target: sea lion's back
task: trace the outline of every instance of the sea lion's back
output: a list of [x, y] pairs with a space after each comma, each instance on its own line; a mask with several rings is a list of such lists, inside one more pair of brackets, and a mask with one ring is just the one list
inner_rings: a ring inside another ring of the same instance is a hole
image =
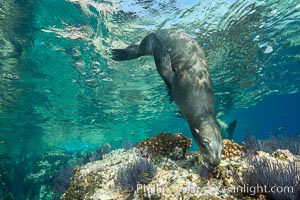
[[193, 66], [195, 66], [197, 62], [201, 62], [202, 63], [197, 65], [200, 66], [206, 67], [206, 58], [205, 54], [203, 50], [200, 46], [197, 41], [187, 34], [182, 32], [169, 29], [164, 29], [157, 31], [154, 33], [161, 46], [170, 54], [173, 69], [177, 69], [179, 70], [184, 69], [188, 69]]

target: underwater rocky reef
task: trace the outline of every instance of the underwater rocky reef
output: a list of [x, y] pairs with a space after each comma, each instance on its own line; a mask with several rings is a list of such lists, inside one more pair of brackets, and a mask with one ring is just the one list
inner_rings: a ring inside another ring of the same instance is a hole
[[60, 199], [61, 195], [70, 187], [70, 180], [74, 173], [73, 171], [76, 166], [80, 166], [93, 161], [103, 159], [104, 155], [110, 152], [110, 145], [101, 145], [95, 150], [88, 150], [88, 149], [77, 151], [68, 151], [64, 150], [52, 152], [47, 152], [37, 155], [32, 155], [25, 151], [24, 150], [22, 155], [5, 155], [1, 154], [0, 171], [0, 200], [19, 200], [26, 199], [30, 200], [39, 199], [47, 200]]
[[244, 143], [238, 144], [232, 140], [225, 139], [222, 160], [219, 166], [215, 168], [210, 168], [200, 152], [189, 151], [192, 140], [179, 133], [161, 133], [156, 136], [144, 140], [135, 145], [130, 141], [124, 141], [121, 149], [111, 150], [111, 145], [101, 145], [96, 149], [89, 151], [85, 150], [75, 151], [48, 152], [37, 157], [24, 156], [17, 159], [10, 156], [6, 158], [8, 163], [0, 165], [0, 199], [102, 199], [242, 199], [264, 199], [268, 200], [277, 199], [299, 199], [300, 195], [299, 177], [300, 173], [300, 157], [299, 152], [300, 136], [272, 136], [267, 140], [258, 140], [252, 136], [247, 137]]
[[[60, 199], [66, 200], [77, 199], [147, 199], [171, 199], [190, 200], [211, 199], [215, 200], [220, 199], [285, 199], [295, 200], [300, 199], [300, 172], [299, 137], [290, 138], [292, 142], [287, 142], [288, 138], [277, 141], [275, 137], [265, 142], [259, 141], [252, 137], [248, 137], [245, 142], [238, 144], [231, 140], [224, 139], [224, 149], [220, 165], [213, 170], [205, 161], [200, 152], [187, 151], [191, 144], [191, 139], [179, 133], [174, 134], [162, 133], [142, 141], [136, 147], [114, 150], [103, 156], [101, 160], [92, 161], [80, 166], [75, 167], [73, 171], [74, 175], [71, 179], [70, 185]], [[286, 146], [279, 146], [281, 140]], [[279, 148], [275, 148], [276, 141]], [[271, 151], [262, 151], [263, 148]]]

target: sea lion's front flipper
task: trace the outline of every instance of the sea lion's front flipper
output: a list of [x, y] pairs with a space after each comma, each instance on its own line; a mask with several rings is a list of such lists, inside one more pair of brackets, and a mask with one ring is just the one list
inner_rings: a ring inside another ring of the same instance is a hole
[[155, 49], [154, 53], [154, 57], [156, 65], [158, 72], [170, 90], [171, 90], [172, 78], [174, 72], [172, 71], [171, 60], [170, 54], [163, 48], [160, 47], [160, 48]]

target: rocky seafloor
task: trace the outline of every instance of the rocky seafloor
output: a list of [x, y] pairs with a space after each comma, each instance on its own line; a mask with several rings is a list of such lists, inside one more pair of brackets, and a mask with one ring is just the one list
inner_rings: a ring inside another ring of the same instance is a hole
[[[224, 149], [221, 162], [219, 166], [215, 168], [208, 166], [200, 152], [191, 152], [187, 151], [191, 144], [191, 139], [179, 134], [172, 134], [162, 133], [155, 137], [142, 141], [137, 146], [127, 150], [123, 149], [117, 149], [104, 156], [102, 160], [87, 163], [74, 169], [74, 175], [71, 180], [71, 184], [61, 198], [65, 200], [82, 199], [104, 200], [109, 199], [160, 199], [167, 200], [177, 199], [184, 200], [213, 199], [300, 199], [300, 161], [298, 140], [289, 143], [289, 150], [283, 149], [273, 150], [278, 144], [268, 142], [264, 144], [260, 143], [256, 140], [249, 140], [247, 144], [238, 144], [231, 140], [224, 139]], [[265, 147], [269, 146], [271, 150], [259, 151]], [[285, 141], [277, 140], [280, 144]]]

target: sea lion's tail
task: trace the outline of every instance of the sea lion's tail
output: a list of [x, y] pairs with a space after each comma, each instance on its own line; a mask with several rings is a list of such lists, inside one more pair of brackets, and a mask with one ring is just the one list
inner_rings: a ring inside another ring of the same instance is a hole
[[111, 52], [113, 61], [114, 60], [118, 61], [122, 61], [134, 59], [140, 57], [139, 52], [139, 45], [131, 45], [126, 48], [122, 49], [112, 49]]

